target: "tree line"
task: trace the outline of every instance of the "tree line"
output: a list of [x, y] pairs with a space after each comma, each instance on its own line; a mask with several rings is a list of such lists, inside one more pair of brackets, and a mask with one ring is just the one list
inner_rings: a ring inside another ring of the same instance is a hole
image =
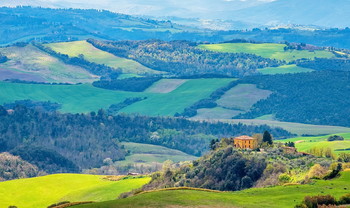
[[124, 41], [106, 42], [90, 39], [86, 40], [96, 47], [100, 49], [121, 57], [132, 59], [150, 68], [161, 71], [165, 71], [178, 76], [186, 75], [209, 74], [218, 74], [239, 77], [252, 74], [256, 74], [258, 68], [271, 67], [279, 66], [284, 64], [284, 61], [280, 61], [273, 59], [264, 58], [253, 54], [237, 53], [222, 53], [199, 49], [196, 43], [187, 41], [172, 41], [168, 42], [157, 40], [135, 41]]
[[18, 155], [30, 154], [24, 156], [38, 166], [50, 173], [56, 172], [58, 170], [69, 172], [101, 166], [105, 158], [110, 158], [114, 161], [123, 160], [127, 152], [120, 144], [121, 141], [143, 143], [159, 145], [174, 149], [180, 150], [189, 154], [200, 156], [208, 150], [210, 140], [214, 137], [225, 137], [246, 134], [250, 134], [267, 130], [273, 134], [277, 138], [293, 136], [288, 132], [279, 128], [271, 128], [265, 125], [259, 126], [251, 126], [240, 124], [235, 125], [222, 123], [218, 123], [196, 122], [178, 118], [137, 116], [118, 115], [114, 116], [108, 115], [104, 110], [100, 110], [96, 113], [92, 112], [88, 114], [64, 114], [57, 112], [46, 112], [35, 109], [30, 109], [23, 106], [15, 106], [11, 112], [0, 106], [0, 152], [11, 152]]

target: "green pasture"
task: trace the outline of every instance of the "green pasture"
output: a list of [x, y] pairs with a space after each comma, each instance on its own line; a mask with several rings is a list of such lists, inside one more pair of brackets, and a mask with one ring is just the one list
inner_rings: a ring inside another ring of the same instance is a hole
[[71, 57], [76, 57], [82, 55], [86, 60], [100, 64], [104, 64], [111, 67], [116, 68], [121, 68], [124, 73], [146, 74], [148, 73], [157, 74], [161, 72], [153, 70], [142, 65], [135, 61], [128, 59], [115, 56], [114, 55], [96, 48], [88, 42], [84, 41], [75, 41], [73, 42], [64, 42], [47, 44], [47, 46], [53, 49], [54, 51], [69, 55]]
[[57, 174], [55, 175], [51, 175], [40, 177], [14, 180], [10, 181], [0, 182], [0, 207], [16, 206], [20, 208], [45, 208], [50, 205], [62, 201], [69, 201], [73, 202], [80, 201], [96, 201], [96, 202], [116, 199], [121, 193], [131, 191], [132, 189], [136, 189], [149, 182], [150, 178], [148, 177], [122, 180], [118, 181], [109, 181], [101, 178], [104, 176], [76, 174]]
[[300, 203], [306, 195], [323, 195], [330, 194], [338, 198], [343, 195], [349, 193], [350, 187], [350, 171], [342, 172], [340, 177], [335, 179], [326, 181], [318, 180], [311, 184], [301, 185], [279, 186], [264, 188], [254, 188], [241, 191], [216, 193], [212, 192], [188, 190], [179, 190], [157, 191], [137, 195], [133, 197], [86, 205], [74, 206], [74, 208], [125, 208], [130, 207], [137, 208], [156, 207], [160, 208], [167, 207], [174, 207], [178, 208], [182, 207], [221, 208], [230, 207], [259, 208], [263, 207], [276, 208], [290, 208]]
[[301, 73], [310, 72], [314, 70], [306, 68], [295, 66], [297, 65], [293, 64], [291, 65], [285, 65], [277, 67], [270, 67], [259, 69], [258, 70], [260, 73], [265, 74], [272, 74], [270, 75], [277, 74], [296, 73]]
[[315, 57], [320, 58], [330, 58], [334, 57], [334, 54], [328, 51], [322, 50], [309, 51], [307, 50], [284, 50], [285, 44], [265, 43], [261, 44], [247, 43], [224, 43], [222, 44], [209, 44], [199, 45], [199, 48], [214, 51], [220, 52], [237, 53], [246, 53], [255, 54], [267, 58], [282, 60], [289, 62], [295, 60], [303, 58], [314, 59]]
[[228, 84], [233, 79], [196, 79], [189, 80], [170, 93], [156, 93], [136, 92], [116, 91], [97, 88], [89, 84], [75, 85], [53, 85], [31, 84], [22, 84], [16, 83], [0, 82], [0, 104], [11, 103], [17, 100], [21, 100], [30, 99], [36, 101], [47, 101], [56, 102], [62, 104], [61, 112], [81, 113], [85, 113], [98, 110], [102, 108], [107, 109], [112, 104], [116, 104], [122, 102], [127, 98], [134, 97], [147, 97], [147, 99], [133, 104], [121, 110], [121, 112], [128, 113], [132, 113], [155, 116], [159, 115], [166, 116], [172, 116], [177, 112], [181, 113], [184, 109], [201, 99], [208, 97], [215, 90]]

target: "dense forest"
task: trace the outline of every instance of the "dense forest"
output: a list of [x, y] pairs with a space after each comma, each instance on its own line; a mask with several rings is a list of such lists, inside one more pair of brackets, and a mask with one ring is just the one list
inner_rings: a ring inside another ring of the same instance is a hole
[[320, 70], [339, 71], [350, 71], [350, 59], [332, 59], [320, 58], [316, 58], [313, 60], [298, 60], [297, 62], [297, 66], [308, 68], [316, 70]]
[[275, 92], [266, 99], [259, 101], [252, 107], [248, 113], [242, 114], [234, 118], [254, 118], [269, 114], [274, 114], [276, 119], [283, 121], [325, 125], [350, 126], [350, 118], [343, 115], [350, 115], [350, 72], [330, 71], [315, 71], [317, 72], [279, 75], [262, 75], [242, 78], [239, 83], [247, 83], [256, 84], [258, 88], [269, 90]]
[[4, 63], [8, 61], [8, 57], [4, 55], [1, 53], [0, 54], [0, 63]]
[[[102, 110], [88, 114], [63, 114], [56, 112], [44, 112], [34, 109], [30, 109], [23, 106], [15, 106], [12, 111], [8, 111], [4, 108], [0, 106], [0, 152], [9, 152], [27, 159], [49, 173], [56, 172], [62, 170], [69, 172], [74, 172], [78, 169], [96, 167], [102, 166], [104, 158], [111, 158], [115, 161], [124, 159], [127, 152], [118, 143], [122, 141], [145, 143], [160, 145], [171, 148], [180, 150], [190, 154], [199, 156], [208, 150], [210, 140], [214, 137], [226, 137], [244, 134], [250, 134], [262, 132], [266, 130], [270, 131], [276, 138], [283, 138], [293, 136], [286, 131], [279, 128], [271, 128], [267, 126], [249, 126], [240, 124], [234, 125], [219, 123], [214, 124], [203, 122], [195, 122], [183, 119], [156, 117], [134, 116], [127, 116], [123, 115], [111, 116]], [[26, 149], [27, 153], [21, 151], [22, 148]]]
[[284, 64], [284, 62], [261, 57], [252, 54], [238, 53], [222, 53], [209, 51], [196, 48], [196, 43], [185, 41], [174, 41], [168, 42], [157, 40], [135, 41], [128, 41], [106, 42], [90, 39], [87, 41], [98, 48], [118, 56], [132, 59], [148, 67], [156, 70], [169, 72], [175, 75], [187, 75], [210, 74], [214, 73], [219, 74], [240, 77], [257, 73], [257, 68], [274, 67]]
[[0, 181], [10, 180], [14, 179], [21, 178], [35, 177], [41, 174], [44, 174], [44, 172], [39, 171], [38, 167], [27, 162], [21, 159], [20, 157], [9, 154], [10, 153], [4, 152], [6, 153], [0, 153]]

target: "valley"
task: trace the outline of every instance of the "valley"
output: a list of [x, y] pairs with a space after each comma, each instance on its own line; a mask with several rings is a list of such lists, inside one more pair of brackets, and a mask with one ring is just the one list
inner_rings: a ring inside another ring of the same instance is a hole
[[[313, 0], [288, 2], [284, 0], [266, 1], [228, 1], [217, 3], [190, 2], [185, 9], [167, 2], [143, 1], [144, 9], [155, 15], [165, 5], [180, 8], [166, 10], [167, 16], [131, 15], [100, 9], [110, 3], [109, 9], [119, 7], [138, 14], [140, 2], [130, 3], [106, 1], [98, 7], [87, 8], [93, 4], [88, 3], [82, 8], [69, 8], [72, 0], [46, 3], [53, 8], [24, 6], [21, 0], [11, 3], [20, 5], [12, 7], [0, 6], [0, 208], [115, 208], [119, 207], [210, 208], [268, 208], [344, 208], [350, 205], [350, 52], [350, 30], [343, 20], [335, 20], [333, 13], [341, 14], [344, 20], [348, 16], [344, 12], [350, 5], [349, 0], [332, 5], [326, 0], [317, 3]], [[201, 17], [173, 17], [177, 13], [201, 14]], [[216, 16], [222, 10], [221, 16], [229, 19], [200, 19], [206, 16]], [[28, 4], [41, 5], [43, 1], [29, 0]], [[194, 5], [205, 10], [193, 11]]]

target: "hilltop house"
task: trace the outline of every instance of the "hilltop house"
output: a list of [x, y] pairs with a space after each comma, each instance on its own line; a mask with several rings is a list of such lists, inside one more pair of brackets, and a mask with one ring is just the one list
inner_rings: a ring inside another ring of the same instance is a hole
[[234, 147], [241, 149], [256, 149], [258, 146], [258, 140], [255, 138], [247, 136], [240, 136], [235, 138], [234, 139]]

